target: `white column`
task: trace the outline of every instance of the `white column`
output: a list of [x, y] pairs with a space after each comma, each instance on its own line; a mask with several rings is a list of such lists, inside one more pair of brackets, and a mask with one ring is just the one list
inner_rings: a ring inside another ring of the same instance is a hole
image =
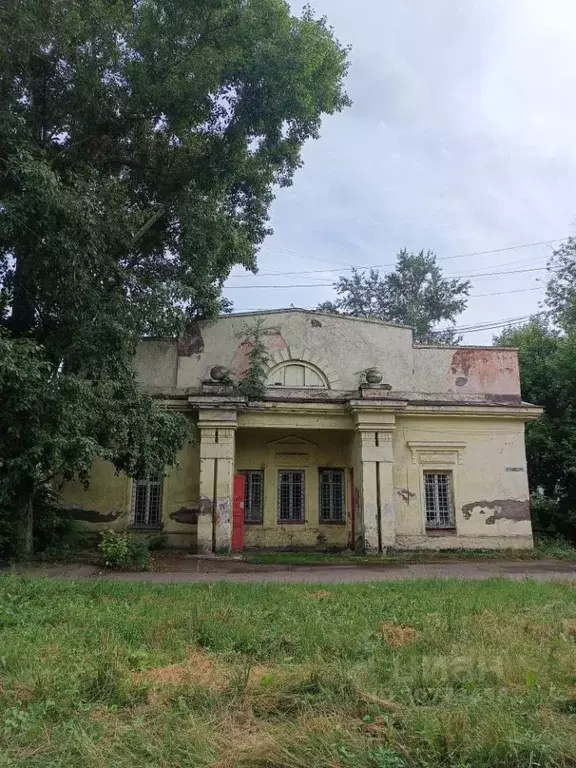
[[356, 544], [369, 553], [377, 553], [395, 544], [395, 528], [393, 470], [393, 444], [392, 440], [394, 424], [369, 424], [357, 423], [354, 455], [355, 473], [355, 483], [357, 490], [358, 508], [356, 512], [358, 524], [355, 533]]
[[200, 505], [198, 519], [198, 553], [231, 552], [233, 479], [235, 460], [235, 449], [236, 411], [230, 410], [201, 409], [199, 413], [198, 427], [200, 435]]

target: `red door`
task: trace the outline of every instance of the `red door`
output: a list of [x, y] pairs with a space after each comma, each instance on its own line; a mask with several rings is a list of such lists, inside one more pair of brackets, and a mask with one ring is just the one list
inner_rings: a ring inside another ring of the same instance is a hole
[[244, 475], [234, 475], [233, 499], [232, 532], [232, 552], [242, 552], [244, 548], [244, 508], [245, 486], [246, 479]]

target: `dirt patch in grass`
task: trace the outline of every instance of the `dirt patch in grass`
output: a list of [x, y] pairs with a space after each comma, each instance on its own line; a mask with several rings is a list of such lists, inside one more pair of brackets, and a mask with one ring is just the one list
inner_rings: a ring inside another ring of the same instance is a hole
[[403, 626], [388, 622], [381, 623], [381, 634], [385, 641], [390, 647], [395, 649], [416, 642], [420, 636], [417, 630], [409, 626]]
[[33, 698], [35, 689], [34, 685], [18, 680], [13, 680], [11, 684], [11, 692], [17, 700], [23, 703], [29, 703]]
[[322, 600], [326, 599], [330, 597], [330, 593], [328, 591], [324, 590], [319, 590], [312, 593], [309, 593], [308, 597], [313, 600]]
[[565, 619], [562, 624], [564, 634], [572, 637], [576, 637], [576, 620], [572, 619]]
[[236, 717], [221, 723], [219, 730], [220, 759], [210, 768], [235, 768], [238, 764], [261, 765], [263, 760], [267, 759], [277, 751], [278, 739], [280, 728], [261, 721], [255, 721], [248, 723]]
[[188, 657], [185, 662], [161, 667], [151, 668], [143, 672], [136, 672], [133, 677], [135, 683], [145, 683], [155, 686], [180, 686], [191, 683], [217, 691], [225, 688], [229, 680], [229, 675], [224, 665], [215, 661], [203, 649], [191, 647], [188, 651]]
[[[336, 715], [315, 716], [307, 715], [295, 718], [289, 723], [273, 723], [260, 719], [254, 719], [250, 724], [238, 722], [235, 717], [223, 723], [219, 731], [220, 758], [209, 768], [283, 768], [294, 764], [316, 766], [315, 754], [298, 754], [299, 748], [309, 742], [315, 743], [319, 747], [323, 742], [329, 745], [336, 742], [339, 735], [345, 734], [351, 725], [346, 719]], [[334, 755], [328, 763], [322, 762], [321, 765], [331, 768], [342, 768], [351, 764], [347, 761], [342, 764]], [[374, 735], [366, 733], [372, 740]]]
[[90, 720], [96, 723], [102, 724], [106, 724], [110, 722], [111, 718], [117, 719], [117, 713], [111, 711], [106, 707], [96, 706], [91, 709], [90, 714]]
[[272, 680], [274, 675], [274, 670], [271, 666], [257, 665], [250, 669], [247, 688], [255, 688]]

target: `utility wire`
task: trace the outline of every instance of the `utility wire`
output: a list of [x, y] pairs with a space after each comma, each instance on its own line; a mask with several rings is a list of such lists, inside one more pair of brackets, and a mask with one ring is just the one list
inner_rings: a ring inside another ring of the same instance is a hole
[[[503, 291], [480, 294], [473, 294], [466, 297], [469, 299], [483, 298], [488, 297], [504, 295], [527, 292], [540, 291], [545, 286], [539, 286], [532, 288], [516, 289], [508, 291]], [[279, 308], [271, 307], [253, 307], [251, 308], [242, 308], [234, 311], [241, 313], [248, 312], [262, 312], [266, 311], [273, 312]], [[316, 307], [300, 307], [298, 308], [307, 311], [313, 311], [317, 309]]]
[[[498, 264], [499, 268], [504, 267], [525, 265], [534, 262], [540, 262], [542, 258], [541, 254], [537, 255], [515, 260], [508, 262], [503, 262]], [[276, 273], [256, 273], [233, 274], [231, 278], [247, 279], [263, 277], [266, 275], [270, 276]], [[283, 276], [302, 276], [306, 279], [308, 272], [292, 272], [288, 273], [283, 273]], [[331, 280], [333, 285], [335, 280], [342, 276], [334, 276], [326, 277], [326, 281]], [[480, 269], [486, 269], [489, 265], [484, 265], [484, 267], [479, 267], [473, 268], [474, 272]], [[316, 273], [320, 278], [321, 272], [326, 272], [329, 270], [321, 270]], [[473, 272], [470, 273], [466, 272], [466, 276], [473, 276]], [[311, 274], [310, 279], [314, 279]], [[449, 274], [447, 277], [451, 277]]]
[[[444, 257], [437, 257], [437, 261], [451, 260], [456, 259], [487, 255], [526, 248], [544, 245], [548, 245], [566, 240], [569, 236], [564, 237], [515, 245], [490, 250], [473, 252]], [[284, 272], [264, 272], [256, 274], [263, 276], [282, 275], [289, 276], [293, 275], [314, 274], [325, 272], [352, 271], [354, 269], [362, 270], [365, 269], [376, 269], [396, 266], [397, 261], [392, 263], [357, 266], [344, 266], [330, 269]], [[266, 245], [262, 247], [282, 253], [316, 261], [321, 259], [297, 252]]]
[[[253, 290], [266, 289], [309, 288], [330, 287], [335, 283], [331, 282], [303, 284], [280, 284], [250, 285], [230, 285], [226, 286], [226, 290], [231, 289], [249, 289]], [[469, 274], [455, 275], [447, 275], [446, 278], [464, 278], [468, 277], [473, 279], [492, 276], [497, 276], [542, 271], [546, 271], [548, 267], [536, 267], [516, 270], [488, 272], [470, 275]]]

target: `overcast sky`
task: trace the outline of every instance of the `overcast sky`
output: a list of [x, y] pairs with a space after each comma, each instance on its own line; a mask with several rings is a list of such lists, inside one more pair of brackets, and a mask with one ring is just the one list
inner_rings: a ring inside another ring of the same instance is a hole
[[[348, 87], [354, 106], [324, 122], [320, 139], [305, 146], [304, 164], [290, 189], [280, 190], [271, 214], [275, 234], [266, 241], [259, 258], [260, 276], [251, 276], [239, 270], [229, 281], [230, 286], [247, 285], [251, 288], [226, 290], [238, 310], [294, 306], [313, 307], [334, 295], [330, 285], [336, 271], [291, 277], [264, 273], [389, 264], [401, 248], [435, 250], [446, 274], [457, 275], [544, 267], [552, 246], [536, 246], [480, 256], [450, 259], [457, 255], [564, 237], [573, 233], [576, 216], [576, 2], [572, 0], [359, 0], [314, 0], [316, 11], [327, 15], [340, 41], [353, 45]], [[544, 270], [473, 279], [472, 295], [506, 293], [470, 299], [468, 310], [457, 321], [461, 326], [522, 316], [538, 310]], [[491, 344], [493, 331], [466, 334], [465, 344]], [[259, 288], [259, 286], [325, 283], [326, 287]]]

